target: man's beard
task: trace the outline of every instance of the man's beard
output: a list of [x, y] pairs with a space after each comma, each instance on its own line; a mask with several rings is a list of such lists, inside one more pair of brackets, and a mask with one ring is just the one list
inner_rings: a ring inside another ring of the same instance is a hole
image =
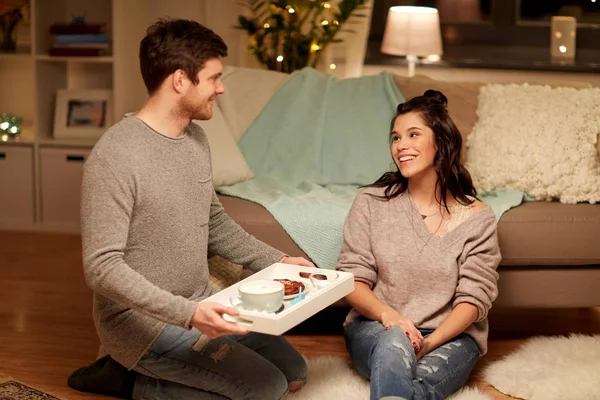
[[195, 101], [186, 97], [181, 102], [181, 111], [183, 115], [191, 120], [208, 120], [212, 118], [213, 114], [212, 109], [209, 105], [209, 102], [211, 102], [212, 97], [205, 102], [201, 102]]

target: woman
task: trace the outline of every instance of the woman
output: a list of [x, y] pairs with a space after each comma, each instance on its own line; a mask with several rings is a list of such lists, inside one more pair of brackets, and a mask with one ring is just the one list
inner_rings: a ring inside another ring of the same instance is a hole
[[497, 295], [497, 267], [501, 258], [497, 240], [495, 217], [491, 209], [475, 199], [476, 193], [469, 174], [461, 164], [461, 135], [447, 112], [447, 99], [441, 92], [430, 90], [400, 105], [392, 122], [391, 151], [397, 170], [388, 172], [357, 195], [344, 226], [344, 241], [337, 268], [355, 274], [355, 291], [345, 298], [353, 308], [345, 321], [345, 338], [352, 361], [358, 372], [371, 380], [371, 399], [443, 399], [455, 392], [467, 382], [470, 373], [480, 356], [486, 353], [488, 328], [487, 313]]

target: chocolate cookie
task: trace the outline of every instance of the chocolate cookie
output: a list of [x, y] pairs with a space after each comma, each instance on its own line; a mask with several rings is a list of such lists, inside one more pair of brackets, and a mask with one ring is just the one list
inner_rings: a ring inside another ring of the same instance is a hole
[[302, 282], [290, 280], [288, 279], [275, 279], [273, 280], [278, 281], [284, 284], [285, 296], [294, 295], [299, 293], [301, 287], [303, 291], [305, 290], [305, 286]]

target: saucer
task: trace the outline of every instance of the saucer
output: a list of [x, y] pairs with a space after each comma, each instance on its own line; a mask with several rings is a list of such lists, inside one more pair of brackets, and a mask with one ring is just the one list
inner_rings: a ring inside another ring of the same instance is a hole
[[247, 309], [243, 306], [239, 297], [233, 297], [231, 303], [234, 308], [236, 308], [241, 311], [269, 314], [276, 314], [282, 312], [285, 308], [285, 304], [282, 303], [282, 304], [279, 309], [273, 312], [262, 311]]

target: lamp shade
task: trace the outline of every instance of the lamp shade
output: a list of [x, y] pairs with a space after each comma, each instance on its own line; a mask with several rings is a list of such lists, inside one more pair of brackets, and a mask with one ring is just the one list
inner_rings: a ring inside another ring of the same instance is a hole
[[439, 15], [437, 9], [429, 7], [403, 6], [396, 6], [389, 9], [381, 50], [384, 54], [396, 55], [400, 56], [404, 55], [419, 56], [440, 55], [443, 53], [439, 19]]

